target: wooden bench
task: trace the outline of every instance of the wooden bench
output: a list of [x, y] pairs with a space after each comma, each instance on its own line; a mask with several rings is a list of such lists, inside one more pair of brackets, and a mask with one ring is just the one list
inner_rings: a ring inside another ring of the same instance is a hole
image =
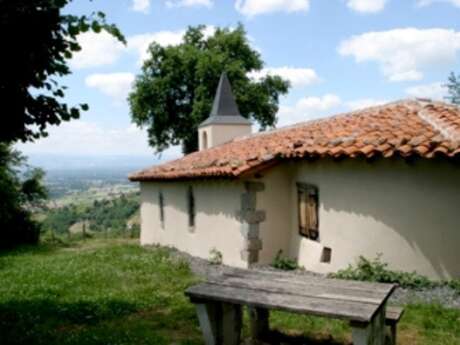
[[385, 345], [385, 324], [389, 325], [396, 339], [396, 325], [401, 315], [391, 308], [386, 312], [386, 303], [396, 285], [349, 281], [290, 275], [276, 272], [265, 272], [235, 269], [206, 282], [191, 287], [184, 292], [196, 306], [199, 322], [207, 345], [236, 345], [240, 343], [242, 319], [242, 306], [249, 307], [251, 337], [255, 342], [269, 335], [269, 310], [278, 310], [346, 320], [350, 322], [354, 345]]
[[385, 319], [385, 323], [388, 327], [387, 338], [388, 339], [387, 343], [390, 345], [396, 345], [397, 339], [397, 325], [401, 318], [405, 310], [401, 307], [389, 306], [386, 308]]

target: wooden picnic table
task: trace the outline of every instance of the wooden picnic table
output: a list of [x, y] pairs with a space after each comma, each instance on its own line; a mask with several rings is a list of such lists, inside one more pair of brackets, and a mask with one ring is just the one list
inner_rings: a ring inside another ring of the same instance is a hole
[[350, 281], [310, 276], [306, 276], [267, 271], [260, 271], [237, 269], [232, 269], [221, 275], [187, 289], [185, 293], [196, 306], [199, 322], [207, 345], [236, 345], [240, 343], [242, 319], [242, 306], [249, 306], [251, 336], [255, 341], [266, 337], [269, 331], [268, 319], [270, 310], [280, 310], [302, 314], [307, 314], [331, 318], [341, 319], [349, 321], [352, 328], [352, 336], [354, 345], [384, 345], [385, 337], [385, 314], [386, 302], [395, 288], [394, 284], [386, 284]]

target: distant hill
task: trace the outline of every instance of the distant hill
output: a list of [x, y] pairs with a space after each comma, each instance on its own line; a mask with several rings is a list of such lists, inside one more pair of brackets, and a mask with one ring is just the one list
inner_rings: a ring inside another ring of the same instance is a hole
[[127, 172], [137, 170], [146, 167], [146, 166], [158, 164], [161, 160], [156, 155], [146, 155], [142, 156], [136, 155], [73, 155], [51, 154], [30, 154], [28, 157], [28, 161], [30, 165], [43, 168], [46, 171], [60, 171], [64, 170], [69, 171], [102, 170], [123, 171]]

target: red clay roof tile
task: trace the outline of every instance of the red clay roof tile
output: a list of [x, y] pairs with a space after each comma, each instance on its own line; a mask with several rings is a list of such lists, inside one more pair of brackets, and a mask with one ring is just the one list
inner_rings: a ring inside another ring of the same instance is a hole
[[259, 133], [242, 138], [238, 138], [224, 144], [205, 150], [190, 154], [180, 159], [146, 169], [129, 176], [132, 181], [165, 180], [213, 177], [238, 177], [250, 172], [268, 167], [290, 158], [357, 157], [372, 157], [377, 155], [387, 158], [398, 154], [404, 157], [412, 157], [431, 158], [436, 156], [447, 157], [460, 157], [460, 108], [445, 103], [410, 100], [406, 100], [360, 110], [323, 119], [311, 121], [267, 132]]

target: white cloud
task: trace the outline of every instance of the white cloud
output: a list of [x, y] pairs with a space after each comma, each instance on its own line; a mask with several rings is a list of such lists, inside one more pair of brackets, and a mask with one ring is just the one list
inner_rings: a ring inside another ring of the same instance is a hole
[[[76, 121], [65, 122], [58, 126], [49, 128], [49, 136], [38, 140], [32, 143], [21, 143], [16, 147], [27, 155], [32, 154], [51, 154], [82, 155], [147, 155], [155, 153], [155, 150], [148, 145], [148, 140], [147, 131], [139, 128], [133, 124], [126, 127], [110, 128], [107, 126], [81, 120], [74, 120]], [[164, 151], [161, 157], [162, 161], [177, 158], [181, 155], [180, 146], [174, 146]]]
[[434, 82], [436, 83], [424, 84], [415, 86], [404, 89], [406, 94], [412, 97], [425, 98], [429, 98], [435, 100], [444, 100], [444, 97], [447, 96], [447, 89], [442, 82]]
[[150, 44], [154, 41], [163, 46], [173, 45], [177, 45], [181, 43], [185, 30], [180, 30], [178, 31], [160, 31], [158, 32], [141, 34], [132, 36], [128, 38], [128, 49], [133, 50], [137, 52], [139, 56], [139, 63], [142, 63], [148, 56], [148, 48]]
[[150, 6], [150, 0], [133, 0], [131, 10], [139, 12], [148, 13]]
[[132, 84], [134, 80], [134, 74], [130, 73], [109, 73], [105, 74], [94, 74], [87, 76], [85, 80], [85, 84], [89, 87], [95, 88], [101, 92], [113, 98], [117, 103], [125, 101], [131, 88]]
[[254, 79], [258, 79], [267, 75], [278, 75], [290, 81], [291, 85], [294, 87], [304, 86], [309, 85], [320, 82], [320, 79], [314, 69], [306, 68], [298, 68], [285, 66], [283, 67], [275, 67], [265, 68], [260, 71], [251, 72], [249, 76]]
[[[104, 31], [98, 34], [89, 32], [79, 35], [78, 40], [83, 50], [76, 53], [70, 61], [71, 68], [79, 69], [111, 65], [115, 63], [124, 53], [133, 52], [139, 55], [138, 61], [141, 63], [148, 57], [148, 48], [151, 43], [155, 41], [162, 46], [175, 45], [182, 43], [186, 30], [177, 30], [175, 31], [167, 30], [155, 32], [135, 35], [128, 37], [126, 46], [109, 34]], [[214, 34], [216, 27], [209, 25], [204, 28], [203, 34], [206, 38]]]
[[387, 1], [388, 0], [347, 0], [347, 6], [351, 9], [357, 12], [364, 13], [375, 13], [379, 12], [383, 10]]
[[[151, 43], [155, 42], [162, 46], [177, 45], [183, 42], [183, 38], [186, 31], [184, 30], [178, 30], [176, 31], [161, 31], [150, 33], [141, 34], [132, 36], [127, 39], [128, 43], [128, 50], [132, 51], [137, 52], [139, 56], [138, 60], [140, 65], [148, 56], [148, 48]], [[206, 38], [213, 35], [216, 29], [213, 25], [209, 25], [205, 27], [203, 33]]]
[[99, 33], [89, 32], [78, 35], [78, 41], [82, 49], [74, 55], [70, 61], [70, 66], [77, 69], [95, 67], [113, 64], [120, 56], [126, 48], [123, 44], [107, 32], [103, 31]]
[[305, 97], [298, 100], [294, 106], [281, 106], [277, 116], [278, 116], [278, 125], [283, 126], [297, 123], [316, 118], [322, 117], [333, 109], [342, 106], [342, 100], [337, 95], [331, 94], [327, 94], [320, 97]]
[[439, 3], [443, 2], [448, 3], [454, 6], [459, 7], [460, 7], [460, 0], [417, 0], [417, 5], [420, 6], [426, 6], [431, 5], [435, 3]]
[[236, 10], [244, 15], [251, 17], [258, 15], [271, 13], [276, 12], [284, 12], [288, 13], [302, 11], [309, 11], [310, 0], [236, 0], [235, 5]]
[[170, 8], [179, 7], [196, 7], [200, 6], [209, 8], [213, 6], [213, 1], [211, 0], [169, 0], [167, 1], [166, 2], [166, 6]]
[[346, 102], [346, 106], [351, 110], [356, 110], [381, 105], [389, 102], [387, 100], [379, 99], [368, 98], [364, 98], [362, 99], [358, 99]]
[[346, 56], [353, 56], [358, 63], [369, 61], [374, 61], [378, 63], [385, 77], [391, 81], [400, 81], [419, 80], [423, 78], [423, 73], [420, 69], [436, 66], [450, 65], [455, 62], [457, 53], [460, 48], [460, 33], [453, 30], [433, 28], [435, 29], [427, 29], [404, 28], [378, 32], [370, 32], [359, 35], [346, 40], [341, 43], [338, 50], [341, 55]]

